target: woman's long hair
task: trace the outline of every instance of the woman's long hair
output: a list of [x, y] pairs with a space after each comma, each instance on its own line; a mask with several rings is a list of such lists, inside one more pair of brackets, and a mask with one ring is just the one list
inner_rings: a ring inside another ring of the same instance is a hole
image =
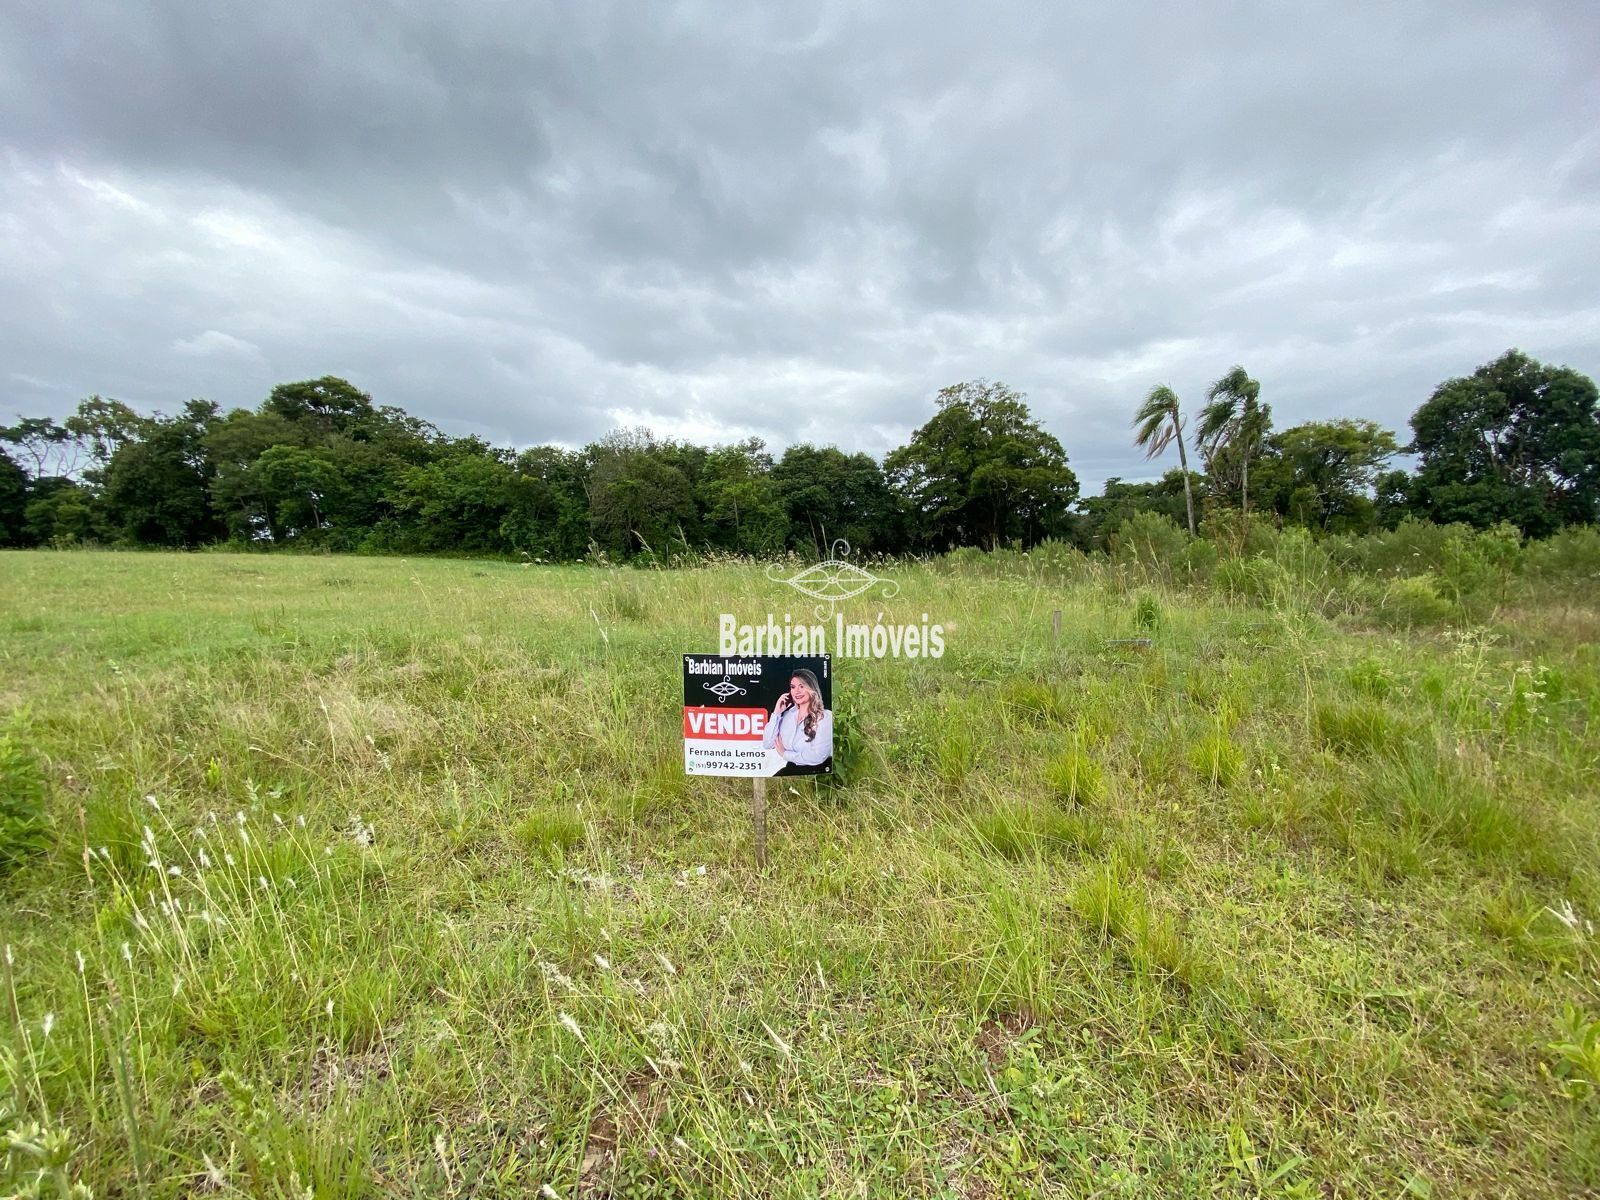
[[801, 725], [808, 741], [814, 741], [817, 722], [824, 709], [824, 704], [819, 682], [815, 674], [808, 669], [797, 669], [791, 673], [791, 680], [800, 679], [810, 694], [810, 702], [807, 708], [807, 714]]

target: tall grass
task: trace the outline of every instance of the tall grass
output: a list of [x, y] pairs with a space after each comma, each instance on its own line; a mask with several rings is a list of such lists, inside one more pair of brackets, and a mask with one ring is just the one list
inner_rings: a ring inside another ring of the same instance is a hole
[[[0, 1133], [10, 1134], [0, 1189], [141, 1196], [592, 1195], [1572, 1195], [1600, 1187], [1593, 1060], [1600, 827], [1592, 783], [1600, 693], [1592, 597], [1554, 581], [1577, 542], [1500, 578], [1408, 530], [1370, 564], [1345, 546], [1247, 534], [1270, 567], [1228, 568], [1149, 527], [1117, 557], [1094, 560], [1061, 547], [892, 566], [901, 590], [847, 619], [944, 623], [949, 651], [940, 661], [835, 661], [841, 775], [831, 782], [776, 780], [769, 790], [770, 867], [754, 869], [747, 784], [681, 776], [678, 654], [713, 648], [717, 613], [799, 612], [755, 567], [733, 562], [647, 572], [463, 562], [157, 555], [0, 555], [7, 772], [33, 840], [0, 882]], [[1451, 626], [1383, 616], [1392, 581], [1431, 576]]]

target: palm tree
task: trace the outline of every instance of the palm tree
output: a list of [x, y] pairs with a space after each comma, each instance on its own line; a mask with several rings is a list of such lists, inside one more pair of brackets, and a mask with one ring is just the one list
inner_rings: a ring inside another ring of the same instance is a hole
[[1184, 484], [1188, 525], [1191, 536], [1195, 536], [1196, 529], [1190, 480], [1180, 418], [1178, 396], [1167, 386], [1163, 384], [1152, 388], [1134, 417], [1136, 432], [1134, 446], [1145, 450], [1147, 459], [1153, 459], [1175, 440], [1177, 444]]
[[1223, 446], [1237, 449], [1241, 465], [1242, 513], [1248, 516], [1248, 469], [1251, 456], [1258, 450], [1263, 435], [1270, 421], [1270, 409], [1259, 404], [1260, 384], [1246, 373], [1242, 366], [1236, 365], [1212, 385], [1207, 393], [1208, 401], [1202, 412], [1196, 434], [1197, 443], [1203, 447], [1208, 463]]

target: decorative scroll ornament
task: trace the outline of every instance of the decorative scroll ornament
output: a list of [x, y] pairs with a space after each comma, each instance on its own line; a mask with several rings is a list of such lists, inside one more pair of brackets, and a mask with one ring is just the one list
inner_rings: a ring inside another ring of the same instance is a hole
[[730, 697], [736, 694], [741, 695], [746, 694], [746, 689], [724, 679], [715, 684], [705, 683], [702, 686], [717, 697], [720, 702], [724, 702]]
[[[900, 589], [897, 581], [876, 575], [862, 567], [845, 561], [850, 552], [849, 543], [842, 538], [832, 544], [831, 557], [788, 576], [783, 575], [783, 567], [778, 564], [769, 564], [765, 572], [770, 581], [784, 583], [802, 593], [825, 603], [829, 613], [839, 603], [859, 595], [875, 587], [881, 587], [880, 596], [887, 599], [896, 596]], [[825, 615], [822, 603], [815, 610], [820, 618]]]

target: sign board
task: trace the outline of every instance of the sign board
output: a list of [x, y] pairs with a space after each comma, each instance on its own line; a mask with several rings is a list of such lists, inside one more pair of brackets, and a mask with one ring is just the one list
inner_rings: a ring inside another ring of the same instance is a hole
[[723, 775], [759, 778], [777, 775], [823, 774], [832, 772], [833, 728], [830, 656], [740, 656], [684, 655], [684, 708], [685, 768], [688, 775]]

